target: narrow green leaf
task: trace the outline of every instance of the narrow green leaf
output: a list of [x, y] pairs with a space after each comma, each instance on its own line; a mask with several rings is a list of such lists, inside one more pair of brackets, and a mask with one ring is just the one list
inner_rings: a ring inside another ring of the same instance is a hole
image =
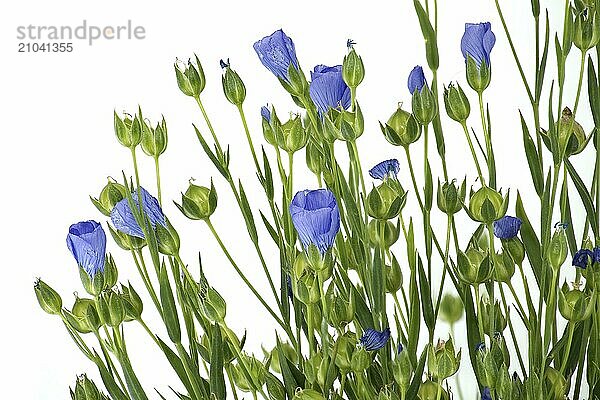
[[214, 394], [215, 400], [226, 400], [226, 393], [225, 380], [223, 370], [224, 366], [223, 347], [224, 344], [221, 337], [221, 331], [218, 325], [214, 324], [212, 332], [210, 369], [209, 373], [210, 391], [212, 397]]
[[434, 71], [438, 69], [439, 65], [439, 57], [437, 45], [436, 34], [432, 26], [428, 16], [419, 0], [414, 0], [414, 5], [425, 42], [426, 58], [430, 69]]
[[161, 339], [157, 336], [158, 343], [169, 363], [179, 378], [186, 389], [188, 393], [193, 393], [192, 387], [186, 373], [182, 362], [178, 355]]
[[527, 125], [521, 113], [519, 111], [523, 134], [523, 141], [528, 164], [536, 192], [540, 198], [543, 194], [544, 186], [543, 175], [542, 175], [540, 158], [533, 140], [530, 135]]
[[160, 270], [159, 282], [160, 290], [160, 299], [163, 310], [164, 318], [164, 322], [170, 339], [175, 343], [179, 343], [181, 340], [181, 331], [179, 319], [173, 294], [169, 280], [166, 266], [163, 264]]
[[243, 216], [245, 220], [249, 235], [253, 243], [258, 243], [258, 236], [252, 212], [246, 195], [242, 184], [240, 179], [238, 184], [239, 188], [240, 198], [240, 205]]
[[590, 222], [590, 225], [593, 231], [595, 236], [598, 237], [598, 222], [593, 203], [591, 196], [581, 178], [569, 160], [565, 160], [565, 166], [579, 194], [582, 201], [587, 214], [587, 217]]

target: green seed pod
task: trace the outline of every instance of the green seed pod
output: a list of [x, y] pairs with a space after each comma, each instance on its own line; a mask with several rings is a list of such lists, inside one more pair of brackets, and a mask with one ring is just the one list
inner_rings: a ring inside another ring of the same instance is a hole
[[402, 109], [400, 104], [398, 108], [392, 115], [385, 125], [380, 123], [381, 130], [388, 141], [393, 145], [407, 147], [418, 140], [421, 134], [421, 131], [413, 115], [403, 110]]
[[211, 287], [208, 287], [205, 293], [201, 293], [200, 304], [200, 311], [205, 318], [214, 323], [222, 324], [224, 320], [226, 315], [226, 305], [225, 301], [218, 291]]
[[127, 114], [123, 119], [117, 115], [116, 110], [114, 113], [114, 127], [115, 133], [120, 144], [128, 148], [133, 149], [140, 144], [142, 136], [142, 126], [141, 122], [143, 119], [140, 109], [139, 114], [134, 116], [133, 119]]
[[554, 271], [558, 271], [564, 263], [567, 257], [568, 253], [568, 246], [565, 229], [562, 225], [558, 225], [550, 241], [549, 248], [548, 246], [546, 257], [550, 265]]
[[325, 400], [325, 399], [322, 394], [312, 389], [306, 389], [302, 390], [297, 390], [293, 398], [293, 400]]
[[166, 121], [163, 117], [161, 122], [158, 123], [154, 129], [144, 121], [142, 121], [142, 134], [141, 147], [145, 154], [152, 157], [159, 157], [166, 150], [168, 141]]
[[469, 203], [469, 215], [473, 220], [487, 224], [491, 223], [501, 218], [506, 213], [506, 209], [508, 205], [508, 194], [504, 199], [500, 193], [486, 186], [484, 186], [471, 195]]
[[365, 75], [365, 70], [363, 62], [360, 56], [358, 55], [353, 47], [349, 47], [349, 52], [344, 58], [342, 66], [342, 74], [344, 82], [351, 88], [357, 88], [363, 80]]
[[242, 80], [239, 75], [235, 71], [230, 68], [229, 63], [226, 64], [221, 61], [222, 65], [224, 68], [224, 73], [222, 77], [222, 81], [223, 91], [228, 101], [234, 105], [240, 107], [244, 101], [246, 96], [246, 89], [244, 84]]
[[217, 207], [218, 197], [212, 181], [212, 179], [210, 188], [199, 186], [192, 184], [190, 179], [189, 186], [185, 193], [182, 193], [181, 205], [175, 203], [176, 205], [183, 214], [190, 219], [195, 220], [206, 220], [213, 214]]
[[175, 256], [179, 253], [180, 243], [180, 239], [178, 234], [167, 218], [166, 220], [166, 227], [164, 227], [160, 224], [156, 224], [155, 232], [158, 243], [158, 249], [160, 253], [171, 256]]
[[332, 326], [337, 328], [341, 328], [345, 326], [353, 320], [355, 315], [355, 307], [352, 292], [346, 297], [339, 293], [335, 295], [332, 291], [331, 296], [328, 296], [328, 303], [332, 305], [329, 311], [329, 321]]
[[500, 252], [494, 255], [493, 270], [493, 277], [494, 281], [499, 282], [503, 282], [508, 283], [511, 279], [514, 274], [515, 270], [515, 264], [511, 256], [506, 253]]
[[400, 388], [401, 393], [405, 394], [409, 387], [411, 382], [411, 378], [413, 374], [413, 368], [411, 364], [410, 358], [407, 351], [404, 351], [403, 346], [399, 343], [397, 355], [394, 360], [392, 366], [394, 379]]
[[371, 245], [375, 247], [381, 245], [381, 231], [384, 230], [383, 234], [384, 246], [389, 249], [399, 238], [399, 228], [390, 221], [388, 220], [384, 221], [378, 220], [370, 220], [367, 228], [369, 237]]
[[81, 374], [83, 375], [78, 376], [76, 382], [75, 389], [70, 389], [71, 396], [72, 400], [102, 400], [107, 398], [100, 392], [93, 381], [87, 378], [86, 374]]
[[185, 95], [198, 98], [205, 87], [206, 81], [202, 66], [196, 54], [194, 55], [196, 63], [195, 64], [189, 59], [186, 66], [183, 62], [176, 62], [174, 65], [177, 82], [180, 89]]
[[[489, 336], [491, 331], [493, 333], [499, 332], [503, 332], [506, 328], [507, 322], [506, 318], [503, 313], [499, 302], [495, 300], [494, 305], [481, 299], [480, 302], [480, 309], [482, 314], [483, 328], [484, 333]], [[494, 321], [490, 321], [491, 311], [492, 313], [492, 307], [494, 307]], [[490, 326], [490, 323], [493, 323], [493, 326]]]
[[470, 104], [468, 98], [458, 83], [455, 85], [451, 82], [449, 86], [444, 88], [444, 102], [447, 115], [452, 119], [458, 122], [463, 123], [467, 120], [470, 114]]
[[[418, 400], [448, 400], [449, 398], [447, 391], [438, 383], [428, 380], [420, 384], [418, 392]], [[438, 397], [438, 392], [439, 390], [442, 396]]]
[[335, 363], [342, 373], [347, 373], [352, 370], [352, 361], [354, 350], [356, 347], [356, 339], [351, 332], [347, 332], [338, 338], [337, 341], [338, 350], [336, 356]]
[[464, 307], [462, 301], [459, 296], [455, 296], [451, 294], [447, 293], [442, 298], [440, 305], [440, 318], [451, 325], [457, 322], [462, 318], [464, 311]]
[[379, 220], [388, 220], [397, 217], [404, 206], [406, 202], [406, 193], [398, 181], [390, 179], [386, 179], [383, 183], [378, 186], [373, 188], [367, 197], [368, 214], [372, 217]]
[[587, 295], [583, 292], [574, 288], [570, 291], [568, 286], [565, 282], [559, 291], [558, 306], [560, 313], [565, 319], [574, 323], [580, 321], [586, 320], [591, 314], [595, 303], [596, 293], [595, 290], [592, 295]]
[[365, 350], [362, 346], [357, 346], [354, 351], [352, 355], [351, 362], [351, 369], [354, 373], [358, 374], [362, 374], [372, 363], [371, 354]]
[[412, 97], [412, 112], [416, 120], [423, 126], [429, 125], [434, 119], [438, 113], [435, 96], [427, 84], [420, 90], [415, 90]]
[[402, 287], [403, 283], [403, 278], [402, 271], [396, 257], [392, 255], [392, 260], [390, 266], [386, 265], [386, 291], [391, 294], [395, 293]]
[[39, 278], [34, 282], [34, 289], [38, 302], [40, 306], [46, 313], [58, 315], [61, 313], [62, 305], [62, 300], [60, 295], [53, 289]]
[[115, 262], [110, 252], [105, 259], [105, 264], [103, 273], [104, 277], [104, 288], [109, 289], [113, 288], [117, 282], [118, 278], [118, 270]]
[[[263, 364], [254, 357], [246, 354], [241, 354], [237, 364], [233, 366], [233, 379], [237, 387], [244, 392], [257, 392], [265, 384], [267, 372]], [[241, 362], [247, 367], [247, 371], [250, 376], [250, 382], [242, 369]]]
[[428, 367], [430, 374], [442, 381], [455, 374], [458, 370], [460, 364], [461, 352], [455, 353], [455, 352], [452, 340], [451, 338], [446, 342], [440, 340], [435, 348], [431, 347], [429, 348]]
[[522, 265], [525, 255], [524, 246], [522, 242], [517, 236], [510, 239], [501, 239], [503, 251], [507, 253], [517, 265]]
[[98, 330], [101, 326], [101, 322], [93, 300], [92, 299], [80, 298], [76, 296], [74, 304], [70, 313], [70, 317], [67, 318], [72, 326], [80, 333], [87, 333]]
[[477, 285], [489, 280], [492, 272], [489, 258], [486, 253], [473, 247], [469, 247], [465, 253], [459, 251], [457, 259], [458, 276], [464, 283], [472, 285]]
[[138, 320], [141, 316], [143, 309], [143, 303], [140, 297], [131, 284], [129, 282], [129, 286], [121, 285], [121, 295], [125, 309], [125, 321]]
[[469, 55], [467, 60], [466, 67], [466, 75], [467, 81], [469, 85], [472, 89], [478, 93], [482, 93], [489, 85], [491, 81], [491, 67], [487, 64], [485, 60], [482, 60], [481, 64], [482, 65], [478, 66], [475, 60]]
[[90, 199], [99, 211], [106, 216], [110, 216], [110, 214], [115, 205], [120, 201], [126, 196], [126, 189], [122, 184], [118, 183], [111, 178], [108, 178], [108, 182], [105, 186], [100, 193], [99, 197], [97, 199], [90, 196]]
[[586, 8], [576, 13], [574, 24], [573, 42], [578, 48], [584, 52], [586, 52], [596, 46], [600, 40], [600, 16], [598, 10], [594, 7]]
[[466, 194], [466, 181], [464, 181], [460, 188], [456, 186], [455, 181], [447, 182], [440, 186], [440, 183], [438, 179], [437, 200], [438, 208], [443, 212], [449, 215], [454, 215], [462, 209]]
[[307, 144], [308, 136], [303, 126], [301, 117], [300, 115], [296, 115], [280, 126], [276, 133], [275, 137], [277, 141], [278, 146], [287, 152], [292, 154], [301, 149]]

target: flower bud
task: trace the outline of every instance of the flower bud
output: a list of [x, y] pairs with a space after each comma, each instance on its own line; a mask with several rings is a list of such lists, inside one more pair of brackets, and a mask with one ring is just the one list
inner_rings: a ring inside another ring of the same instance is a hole
[[182, 193], [181, 205], [175, 203], [176, 205], [185, 216], [193, 220], [206, 220], [213, 214], [216, 209], [218, 200], [217, 193], [211, 179], [211, 185], [210, 189], [206, 187], [192, 184], [191, 180], [188, 188], [184, 194]]
[[489, 260], [489, 256], [484, 252], [473, 247], [469, 247], [465, 253], [461, 252], [458, 253], [457, 262], [458, 276], [465, 284], [475, 285], [483, 283], [489, 279], [492, 271]]
[[307, 273], [297, 280], [293, 280], [292, 285], [294, 296], [301, 302], [306, 305], [311, 305], [317, 303], [320, 299], [320, 291], [318, 281], [316, 276], [312, 273]]
[[61, 312], [62, 304], [62, 300], [60, 295], [53, 289], [39, 278], [34, 282], [34, 289], [38, 302], [40, 306], [46, 313], [59, 315]]
[[94, 302], [92, 299], [80, 298], [77, 295], [73, 306], [71, 312], [66, 312], [65, 315], [70, 325], [80, 333], [87, 333], [98, 330], [102, 324]]
[[121, 285], [121, 289], [122, 293], [121, 296], [125, 310], [125, 321], [138, 320], [141, 316], [143, 309], [143, 303], [140, 297], [131, 284], [129, 282], [129, 286]]
[[354, 336], [351, 332], [347, 332], [341, 336], [337, 340], [337, 352], [335, 360], [335, 365], [339, 368], [341, 372], [346, 373], [350, 372], [352, 369], [352, 358], [354, 351], [356, 347], [356, 340]]
[[479, 67], [476, 62], [472, 57], [468, 57], [466, 64], [466, 75], [467, 81], [469, 85], [472, 89], [478, 93], [482, 93], [489, 85], [491, 81], [491, 68], [484, 59]]
[[568, 246], [565, 228], [559, 224], [556, 229], [550, 241], [549, 248], [548, 246], [546, 257], [550, 265], [555, 272], [564, 264], [568, 253]]
[[[484, 333], [489, 336], [490, 332], [501, 332], [506, 329], [507, 323], [505, 316], [503, 315], [501, 307], [499, 302], [495, 301], [493, 305], [490, 303], [481, 299], [480, 302], [480, 309], [482, 314], [483, 328]], [[490, 321], [493, 306], [493, 310], [494, 320]], [[494, 326], [490, 326], [491, 323]]]
[[440, 186], [440, 183], [438, 179], [437, 200], [438, 208], [443, 212], [449, 215], [453, 215], [461, 210], [465, 199], [466, 191], [466, 182], [465, 180], [459, 189], [456, 185], [455, 181], [447, 182]]
[[234, 105], [240, 107], [244, 101], [246, 96], [246, 89], [244, 84], [242, 80], [239, 75], [235, 71], [230, 68], [229, 62], [225, 63], [222, 59], [221, 61], [221, 65], [224, 70], [222, 78], [222, 83], [223, 91], [228, 101]]
[[[317, 375], [322, 361], [322, 355], [319, 353], [315, 353], [314, 355], [306, 360], [304, 366], [304, 373], [306, 377], [308, 383], [312, 384], [316, 383], [317, 379]], [[337, 366], [344, 371], [349, 371], [350, 362], [348, 357], [347, 369], [343, 369], [341, 366]], [[338, 354], [339, 356], [339, 349]], [[336, 363], [337, 365], [337, 358]], [[340, 349], [340, 347], [337, 348]]]
[[577, 121], [575, 121], [571, 110], [567, 107], [565, 107], [562, 112], [561, 120], [557, 122], [558, 130], [558, 141], [560, 154], [567, 157], [581, 153], [588, 143], [584, 129]]
[[392, 260], [389, 266], [386, 265], [386, 291], [391, 294], [395, 294], [403, 285], [403, 277], [401, 269], [396, 257], [392, 255]]
[[117, 327], [124, 321], [125, 317], [125, 308], [122, 300], [120, 295], [116, 292], [111, 290], [102, 293], [100, 297], [99, 302], [101, 306], [102, 317], [107, 324], [112, 327]]
[[381, 245], [381, 235], [383, 230], [383, 236], [384, 246], [387, 248], [391, 247], [399, 238], [399, 228], [390, 221], [388, 220], [383, 221], [379, 220], [370, 220], [367, 228], [370, 242], [373, 247]]
[[163, 117], [161, 122], [158, 123], [154, 129], [144, 121], [142, 121], [142, 134], [141, 147], [145, 154], [152, 157], [159, 157], [166, 150], [168, 141], [167, 134], [167, 128], [165, 119]]
[[328, 299], [328, 303], [331, 304], [329, 311], [329, 321], [333, 327], [340, 328], [345, 326], [354, 319], [355, 309], [352, 291], [346, 298], [341, 294], [335, 294], [332, 292]]
[[363, 62], [360, 56], [356, 53], [355, 49], [350, 45], [348, 54], [344, 57], [342, 67], [342, 74], [344, 82], [346, 83], [348, 87], [353, 88], [358, 87], [363, 80], [365, 74], [365, 70]]
[[502, 364], [498, 364], [498, 360], [494, 357], [491, 351], [481, 350], [476, 356], [476, 361], [477, 369], [479, 373], [480, 382], [484, 387], [494, 389], [499, 376], [499, 372]]
[[118, 270], [116, 266], [115, 262], [111, 254], [108, 254], [105, 260], [105, 264], [103, 273], [104, 277], [104, 288], [107, 289], [114, 287], [117, 282], [118, 278]]
[[325, 400], [325, 399], [322, 394], [312, 389], [306, 389], [302, 390], [297, 390], [293, 398], [293, 400]]
[[468, 98], [458, 83], [455, 85], [450, 82], [449, 86], [444, 88], [444, 102], [446, 111], [449, 117], [457, 122], [464, 123], [468, 118], [470, 114], [470, 104]]
[[[448, 393], [439, 383], [428, 380], [420, 384], [418, 392], [418, 400], [448, 400]], [[438, 392], [439, 390], [442, 396], [438, 397]]]
[[132, 120], [131, 115], [126, 115], [122, 120], [115, 111], [114, 114], [114, 129], [119, 143], [125, 147], [132, 149], [140, 144], [142, 136], [142, 126], [140, 121], [141, 117], [141, 110], [139, 115], [134, 116]]
[[430, 374], [442, 381], [456, 373], [460, 364], [461, 350], [456, 355], [451, 337], [447, 342], [439, 341], [435, 348], [431, 347], [429, 348], [428, 367]]
[[401, 103], [398, 108], [390, 118], [385, 125], [380, 123], [381, 130], [388, 141], [393, 145], [407, 147], [418, 140], [421, 134], [421, 131], [413, 115], [401, 109]]
[[[269, 353], [263, 349], [265, 356], [271, 358], [270, 367], [275, 373], [280, 374], [281, 372], [279, 357], [279, 347], [274, 347]], [[285, 358], [293, 363], [297, 363], [298, 357], [292, 345], [286, 342], [282, 342], [284, 343], [280, 343], [281, 349], [283, 351]]]
[[306, 157], [306, 162], [307, 166], [312, 173], [319, 176], [323, 170], [324, 156], [320, 149], [313, 143], [309, 141], [306, 146], [306, 151], [305, 149]]
[[269, 400], [286, 400], [286, 391], [284, 386], [280, 380], [271, 373], [266, 373], [266, 382], [267, 392], [269, 396]]
[[287, 152], [292, 154], [301, 149], [305, 146], [308, 140], [308, 136], [303, 126], [301, 117], [300, 115], [296, 115], [283, 124], [280, 124], [275, 134], [278, 146]]
[[393, 373], [394, 379], [400, 388], [401, 392], [405, 394], [411, 382], [411, 378], [413, 374], [413, 370], [408, 352], [404, 350], [402, 345], [398, 343], [398, 351], [396, 356], [393, 362]]
[[205, 293], [201, 293], [200, 306], [200, 311], [204, 317], [212, 322], [221, 323], [224, 321], [226, 314], [226, 305], [225, 301], [221, 295], [212, 287], [208, 287]]
[[406, 202], [406, 193], [398, 181], [388, 179], [378, 186], [373, 188], [367, 197], [368, 214], [372, 217], [379, 220], [388, 220], [397, 217], [404, 206]]
[[456, 323], [462, 318], [464, 311], [463, 303], [459, 296], [455, 296], [447, 293], [442, 298], [440, 305], [440, 318], [451, 325]]
[[592, 7], [593, 8], [586, 8], [578, 12], [575, 18], [574, 24], [573, 41], [576, 47], [585, 52], [594, 47], [600, 42], [600, 17], [596, 8]]
[[205, 87], [206, 81], [202, 66], [196, 54], [194, 55], [196, 63], [195, 65], [188, 59], [187, 65], [177, 62], [174, 65], [177, 82], [180, 89], [185, 95], [198, 98]]
[[431, 123], [438, 113], [435, 97], [433, 93], [426, 83], [421, 90], [415, 90], [412, 97], [412, 112], [415, 118], [421, 125], [426, 126]]
[[371, 365], [372, 361], [371, 356], [368, 351], [365, 350], [363, 346], [359, 346], [355, 348], [355, 349], [352, 355], [351, 364], [351, 369], [354, 373], [361, 374]]
[[[237, 387], [244, 392], [257, 392], [265, 384], [267, 371], [262, 363], [254, 357], [245, 354], [241, 354], [237, 364], [233, 368], [233, 379]], [[245, 366], [246, 366], [250, 381], [242, 369], [241, 362], [242, 359]]]
[[508, 239], [501, 239], [503, 251], [507, 253], [517, 265], [522, 265], [525, 255], [524, 246], [522, 242], [519, 238], [515, 236], [515, 237]]
[[545, 370], [545, 383], [544, 387], [545, 393], [545, 398], [549, 400], [560, 400], [565, 399], [568, 391], [568, 386], [567, 382], [565, 378], [559, 371], [549, 366]]
[[473, 220], [487, 224], [499, 219], [506, 213], [506, 209], [508, 205], [508, 194], [504, 199], [499, 192], [486, 186], [484, 186], [472, 195], [469, 202], [469, 215]]
[[124, 186], [110, 178], [109, 178], [107, 183], [100, 193], [99, 197], [97, 199], [90, 196], [92, 202], [100, 212], [106, 216], [110, 216], [110, 213], [115, 205], [120, 201], [126, 196], [126, 190]]
[[561, 314], [567, 321], [576, 322], [586, 320], [590, 315], [594, 307], [596, 295], [595, 292], [590, 296], [575, 288], [574, 287], [571, 291], [565, 281], [559, 292], [558, 307]]
[[499, 282], [503, 282], [508, 283], [514, 274], [515, 270], [515, 264], [511, 256], [506, 253], [500, 252], [494, 255], [493, 270], [493, 277], [494, 281]]
[[180, 243], [180, 239], [178, 234], [168, 219], [165, 219], [165, 226], [160, 224], [156, 224], [155, 229], [156, 236], [158, 243], [158, 249], [160, 253], [171, 256], [175, 256], [179, 253]]
[[76, 382], [75, 389], [70, 389], [71, 396], [72, 400], [102, 400], [106, 398], [98, 389], [94, 382], [87, 378], [86, 374], [81, 374], [83, 375], [78, 376]]

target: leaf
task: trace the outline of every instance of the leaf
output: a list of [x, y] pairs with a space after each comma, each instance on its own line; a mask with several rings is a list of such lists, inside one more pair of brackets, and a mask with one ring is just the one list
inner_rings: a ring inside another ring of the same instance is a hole
[[259, 211], [262, 220], [264, 225], [272, 239], [279, 248], [279, 237], [275, 229], [262, 212], [263, 211]]
[[[537, 100], [540, 98], [543, 86], [546, 66], [547, 62], [549, 47], [550, 24], [548, 10], [546, 10], [546, 25], [544, 43], [544, 47], [538, 71], [538, 78], [536, 84], [536, 88], [535, 99]], [[538, 14], [539, 12], [539, 2], [538, 4]]]
[[212, 332], [210, 368], [209, 374], [210, 390], [211, 396], [214, 395], [216, 400], [226, 400], [226, 393], [225, 380], [223, 370], [224, 366], [223, 353], [223, 342], [221, 336], [221, 331], [218, 325], [214, 324]]
[[590, 225], [594, 233], [594, 236], [598, 237], [598, 222], [596, 214], [594, 209], [593, 202], [591, 196], [582, 180], [577, 172], [569, 160], [565, 160], [565, 166], [579, 194], [582, 201], [587, 214], [587, 217], [590, 222]]
[[436, 34], [432, 26], [428, 16], [419, 0], [414, 0], [414, 5], [425, 42], [426, 57], [429, 68], [433, 71], [437, 70], [439, 66], [439, 57], [437, 45]]
[[574, 228], [573, 223], [571, 212], [567, 180], [565, 179], [563, 183], [560, 195], [560, 200], [561, 220], [566, 223], [566, 234], [569, 247], [572, 256], [577, 250], [577, 244], [574, 232]]
[[252, 212], [246, 195], [242, 184], [240, 179], [239, 184], [240, 203], [240, 207], [247, 226], [248, 232], [253, 243], [258, 243], [258, 236]]
[[181, 340], [181, 329], [175, 301], [169, 280], [166, 266], [163, 264], [160, 270], [159, 281], [160, 299], [163, 311], [163, 318], [170, 339], [175, 343], [179, 343]]
[[594, 123], [596, 128], [600, 128], [600, 91], [597, 77], [595, 67], [591, 55], [588, 59], [588, 97], [590, 105], [590, 109], [593, 117]]
[[200, 132], [194, 124], [193, 126], [195, 131], [198, 139], [204, 151], [209, 158], [213, 164], [221, 174], [221, 175], [227, 179], [229, 178], [229, 174], [227, 170], [223, 166], [217, 157], [210, 148], [208, 144]]
[[423, 377], [423, 373], [427, 356], [429, 345], [426, 345], [420, 357], [417, 365], [415, 369], [413, 378], [407, 392], [406, 399], [416, 399], [418, 391], [421, 385]]
[[156, 336], [161, 349], [165, 355], [171, 366], [176, 373], [179, 378], [186, 389], [188, 393], [193, 393], [193, 390], [181, 360], [179, 357], [160, 337]]
[[536, 192], [541, 198], [544, 190], [544, 183], [541, 168], [541, 161], [535, 145], [531, 137], [526, 123], [521, 113], [519, 111], [523, 134], [523, 141], [528, 164]]
[[408, 352], [412, 365], [416, 364], [416, 355], [420, 330], [420, 323], [421, 319], [420, 310], [420, 300], [417, 282], [417, 268], [411, 269], [409, 289], [409, 298], [410, 302], [409, 309], [409, 318], [408, 325], [409, 323], [408, 336]]
[[522, 225], [520, 231], [527, 257], [534, 273], [534, 276], [539, 287], [541, 282], [542, 266], [541, 249], [539, 240], [533, 228], [527, 215], [519, 192], [517, 192], [516, 211], [516, 216], [522, 220]]
[[293, 398], [297, 387], [304, 388], [305, 384], [305, 380], [302, 374], [296, 367], [291, 364], [285, 355], [282, 345], [278, 336], [277, 339], [277, 345], [278, 357], [286, 391], [289, 399]]
[[418, 259], [419, 284], [421, 295], [421, 304], [425, 323], [431, 333], [435, 326], [435, 320], [433, 307], [431, 298], [431, 294], [430, 283], [428, 282], [426, 274], [420, 256]]
[[123, 392], [117, 384], [112, 375], [107, 369], [96, 352], [94, 350], [95, 358], [97, 359], [96, 364], [99, 370], [100, 375], [105, 387], [110, 395], [114, 400], [128, 400], [128, 396]]

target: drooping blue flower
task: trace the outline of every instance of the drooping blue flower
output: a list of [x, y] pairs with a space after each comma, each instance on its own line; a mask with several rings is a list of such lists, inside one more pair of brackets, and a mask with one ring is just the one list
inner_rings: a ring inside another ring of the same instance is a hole
[[375, 179], [383, 180], [390, 177], [396, 178], [399, 171], [399, 161], [396, 159], [391, 159], [380, 162], [372, 168], [369, 171], [370, 176]]
[[368, 351], [375, 351], [380, 349], [385, 346], [388, 341], [390, 337], [391, 332], [389, 327], [381, 331], [376, 330], [372, 328], [368, 328], [360, 339], [360, 344]]
[[600, 265], [600, 247], [597, 247], [593, 249], [593, 253], [594, 257], [593, 258], [595, 263], [599, 263]]
[[502, 239], [510, 239], [515, 237], [518, 233], [522, 224], [522, 220], [519, 218], [511, 216], [505, 216], [500, 219], [493, 222], [493, 226], [494, 234], [497, 238]]
[[269, 124], [270, 123], [271, 117], [271, 112], [268, 107], [264, 106], [262, 106], [261, 109], [261, 114], [262, 118], [266, 120]]
[[299, 69], [299, 66], [293, 41], [280, 29], [271, 34], [254, 43], [253, 47], [258, 55], [261, 62], [264, 66], [280, 79], [288, 80], [288, 72], [290, 64], [294, 66], [295, 69]]
[[101, 225], [95, 221], [92, 220], [79, 222], [70, 226], [66, 240], [68, 248], [81, 268], [85, 270], [90, 277], [94, 277], [99, 272], [104, 272], [106, 245], [106, 235]]
[[408, 77], [408, 89], [412, 95], [417, 90], [420, 92], [427, 84], [422, 67], [417, 65], [413, 69], [410, 73]]
[[323, 255], [333, 244], [340, 227], [340, 215], [336, 199], [333, 193], [326, 189], [318, 189], [316, 190], [306, 190], [297, 192], [290, 205], [289, 209], [293, 223], [302, 244], [305, 249], [312, 245], [316, 246]]
[[494, 34], [491, 29], [491, 25], [488, 21], [483, 23], [465, 23], [465, 31], [461, 40], [461, 51], [466, 62], [470, 56], [479, 68], [484, 61], [489, 68], [490, 65], [490, 54], [495, 44], [496, 39]]
[[492, 400], [491, 393], [490, 389], [487, 387], [485, 387], [482, 392], [482, 396], [481, 399], [484, 400]]
[[[111, 219], [116, 229], [126, 234], [144, 239], [144, 234], [141, 228], [138, 224], [131, 209], [127, 197], [116, 204], [111, 213]], [[158, 200], [147, 192], [144, 188], [140, 188], [142, 195], [142, 208], [150, 223], [153, 229], [159, 224], [166, 228], [166, 219], [159, 204]], [[132, 194], [132, 199], [136, 207], [139, 208], [138, 194], [135, 190]]]
[[589, 261], [593, 262], [594, 260], [594, 252], [588, 249], [579, 249], [575, 254], [573, 258], [572, 265], [583, 269], [587, 268], [588, 262]]
[[324, 114], [331, 108], [340, 108], [347, 109], [350, 107], [351, 99], [350, 89], [343, 80], [341, 65], [330, 67], [323, 65], [317, 65], [311, 73], [311, 82], [309, 88], [309, 93], [312, 100], [315, 104], [320, 114]]

